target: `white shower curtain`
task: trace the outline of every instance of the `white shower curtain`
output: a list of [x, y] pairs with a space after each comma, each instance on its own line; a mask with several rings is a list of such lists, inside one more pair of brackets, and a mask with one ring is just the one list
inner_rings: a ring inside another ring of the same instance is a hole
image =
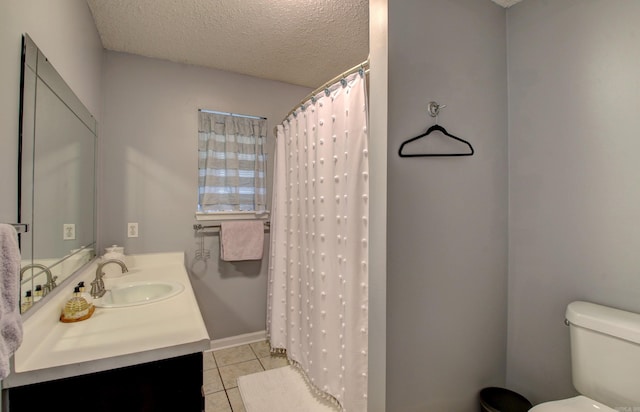
[[368, 205], [367, 111], [365, 79], [363, 73], [354, 73], [315, 96], [277, 127], [277, 142], [272, 213], [267, 326], [270, 342], [274, 350], [285, 350], [289, 359], [300, 368], [310, 384], [321, 393], [334, 400], [347, 412], [366, 411], [368, 350]]

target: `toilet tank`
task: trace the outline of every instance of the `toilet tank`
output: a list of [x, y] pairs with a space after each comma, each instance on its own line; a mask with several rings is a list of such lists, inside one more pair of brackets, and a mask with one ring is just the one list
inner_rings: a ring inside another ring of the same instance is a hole
[[640, 407], [640, 314], [634, 313], [586, 302], [578, 301], [569, 304], [566, 311], [566, 319], [570, 328], [572, 371], [573, 384], [578, 392], [613, 408], [626, 407]]

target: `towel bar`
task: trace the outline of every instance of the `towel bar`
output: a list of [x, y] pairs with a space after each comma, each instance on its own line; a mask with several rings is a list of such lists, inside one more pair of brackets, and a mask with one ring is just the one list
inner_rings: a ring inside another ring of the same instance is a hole
[[[219, 228], [221, 227], [221, 223], [218, 223], [210, 225], [204, 226], [201, 224], [195, 224], [193, 225], [193, 229], [197, 231], [200, 230], [212, 228]], [[269, 229], [270, 227], [270, 221], [265, 221], [264, 223], [265, 229]]]
[[29, 232], [29, 226], [28, 224], [20, 223], [7, 223], [10, 225], [14, 227], [17, 233], [25, 233]]

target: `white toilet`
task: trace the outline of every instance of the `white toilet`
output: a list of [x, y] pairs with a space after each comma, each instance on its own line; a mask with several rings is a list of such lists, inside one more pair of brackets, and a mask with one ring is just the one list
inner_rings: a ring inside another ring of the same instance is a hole
[[585, 302], [577, 301], [568, 305], [566, 312], [566, 321], [570, 329], [573, 385], [582, 396], [540, 404], [531, 409], [530, 412], [581, 412], [588, 411], [609, 412], [640, 410], [640, 314], [633, 313]]

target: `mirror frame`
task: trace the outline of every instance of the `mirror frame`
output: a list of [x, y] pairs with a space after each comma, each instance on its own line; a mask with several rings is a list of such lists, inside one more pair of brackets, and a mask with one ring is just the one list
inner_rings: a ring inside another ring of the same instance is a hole
[[[94, 260], [97, 234], [97, 123], [94, 117], [83, 104], [33, 41], [27, 34], [23, 34], [22, 41], [21, 76], [20, 81], [18, 187], [18, 222], [28, 224], [30, 231], [20, 234], [19, 238], [22, 257], [20, 304], [23, 317], [35, 311], [27, 310], [34, 306], [25, 305], [26, 310], [22, 310], [22, 304], [24, 299], [23, 284], [27, 285], [30, 278], [30, 286], [24, 288], [35, 293], [35, 279], [44, 277], [47, 270], [61, 277], [59, 286], [65, 285], [81, 270]], [[78, 239], [68, 252], [64, 246], [59, 249], [65, 251], [63, 256], [55, 256], [38, 262], [36, 246], [38, 233], [46, 233], [46, 222], [34, 215], [38, 198], [36, 192], [36, 153], [37, 83], [43, 83], [81, 123], [80, 130], [84, 125], [88, 132], [86, 136], [92, 136], [92, 157], [93, 175], [89, 177], [92, 191], [91, 195], [92, 201], [90, 239]], [[57, 293], [54, 289], [36, 303], [44, 302]], [[34, 267], [26, 268], [36, 263], [43, 264], [46, 269]]]

